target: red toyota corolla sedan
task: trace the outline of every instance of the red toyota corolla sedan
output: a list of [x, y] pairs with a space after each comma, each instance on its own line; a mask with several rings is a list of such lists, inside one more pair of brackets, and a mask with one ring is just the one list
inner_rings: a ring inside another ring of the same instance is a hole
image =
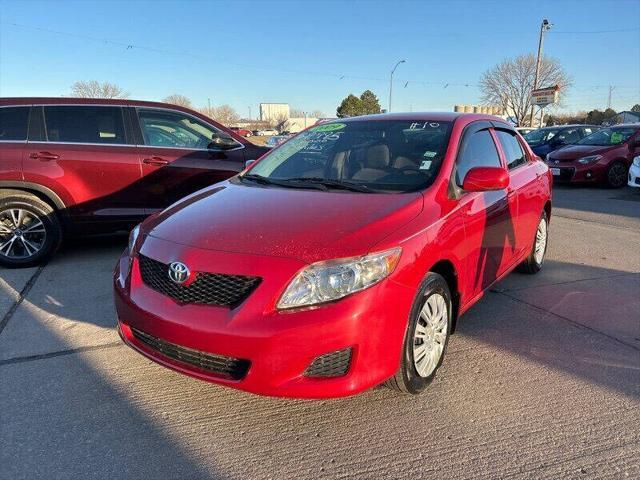
[[259, 394], [290, 397], [321, 398], [351, 395], [384, 382], [401, 392], [420, 393], [435, 376], [458, 317], [474, 304], [493, 283], [516, 268], [535, 274], [544, 262], [551, 205], [551, 177], [547, 167], [510, 126], [494, 116], [414, 113], [382, 115], [343, 119], [310, 128], [269, 153], [241, 174], [191, 195], [136, 227], [115, 271], [115, 295], [121, 337], [128, 345], [160, 364], [194, 377]]

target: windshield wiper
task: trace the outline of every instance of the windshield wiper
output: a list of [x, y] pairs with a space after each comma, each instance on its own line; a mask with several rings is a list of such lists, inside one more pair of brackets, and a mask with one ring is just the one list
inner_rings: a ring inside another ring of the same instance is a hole
[[[327, 187], [319, 184], [310, 184], [304, 183], [297, 181], [299, 179], [276, 179], [254, 174], [247, 174], [239, 176], [242, 179], [248, 180], [265, 185], [275, 185], [284, 187], [289, 188], [312, 188], [316, 189], [327, 190]], [[294, 182], [291, 180], [297, 180]]]
[[365, 193], [371, 193], [374, 191], [365, 185], [346, 181], [342, 181], [318, 177], [299, 177], [285, 180], [288, 182], [296, 182], [321, 185], [328, 188], [340, 189]]

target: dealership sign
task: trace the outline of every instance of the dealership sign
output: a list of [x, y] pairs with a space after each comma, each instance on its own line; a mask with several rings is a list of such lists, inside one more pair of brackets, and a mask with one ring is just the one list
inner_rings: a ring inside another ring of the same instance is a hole
[[554, 85], [556, 86], [533, 90], [531, 94], [531, 104], [536, 106], [544, 107], [550, 104], [556, 103], [558, 99], [558, 95], [560, 87], [558, 85]]

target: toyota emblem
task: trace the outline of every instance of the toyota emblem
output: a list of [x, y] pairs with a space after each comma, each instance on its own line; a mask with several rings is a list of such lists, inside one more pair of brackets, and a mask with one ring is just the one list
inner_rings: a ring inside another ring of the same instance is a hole
[[187, 266], [183, 263], [179, 262], [173, 262], [169, 265], [168, 274], [170, 280], [177, 284], [182, 284], [186, 282], [189, 278], [191, 273]]

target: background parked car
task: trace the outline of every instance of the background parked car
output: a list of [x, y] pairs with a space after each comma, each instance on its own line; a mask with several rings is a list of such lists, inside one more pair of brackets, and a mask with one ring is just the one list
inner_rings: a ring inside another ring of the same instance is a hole
[[555, 181], [566, 182], [595, 183], [603, 184], [615, 188], [622, 187], [627, 181], [628, 171], [633, 159], [638, 153], [640, 130], [640, 124], [630, 124], [604, 128], [581, 140], [575, 145], [567, 146], [548, 155], [546, 159]]
[[240, 135], [244, 137], [250, 137], [253, 135], [252, 131], [241, 127], [230, 127], [230, 131], [231, 130]]
[[279, 145], [289, 139], [292, 135], [277, 135], [271, 137], [267, 140], [266, 145], [273, 148]]
[[277, 130], [273, 129], [261, 129], [263, 130], [258, 130], [254, 131], [254, 134], [258, 136], [265, 136], [278, 135], [279, 132]]
[[634, 158], [634, 159], [629, 171], [628, 185], [635, 188], [640, 188], [640, 154]]
[[524, 136], [525, 135], [536, 130], [536, 128], [532, 127], [516, 127], [516, 131], [522, 135]]
[[127, 230], [146, 216], [165, 208], [184, 196], [232, 176], [244, 169], [246, 160], [256, 159], [269, 149], [249, 142], [235, 132], [192, 110], [168, 104], [136, 101], [65, 98], [1, 98], [0, 103], [0, 265], [11, 267], [29, 266], [42, 262], [56, 250], [63, 235], [69, 235]]
[[566, 125], [562, 126], [557, 126], [541, 128], [529, 133], [523, 136], [536, 155], [544, 159], [547, 154], [564, 146], [574, 144], [592, 133], [600, 127], [590, 125]]

